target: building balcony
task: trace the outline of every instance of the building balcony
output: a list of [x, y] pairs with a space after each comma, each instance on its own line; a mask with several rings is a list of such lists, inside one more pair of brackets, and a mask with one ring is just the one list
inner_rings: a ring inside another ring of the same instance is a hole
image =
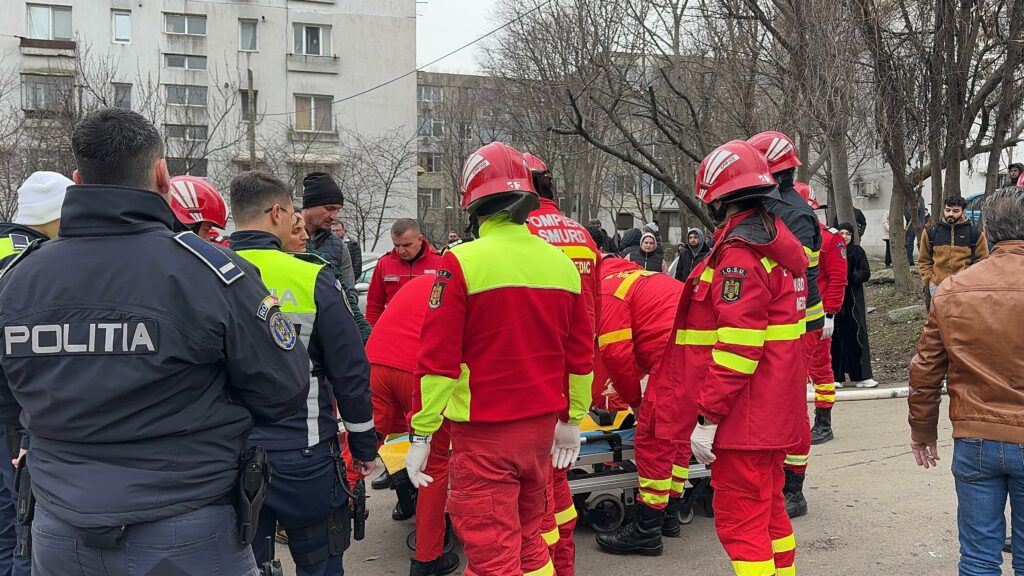
[[302, 130], [291, 128], [288, 133], [288, 137], [291, 142], [307, 143], [311, 142], [322, 143], [336, 143], [340, 141], [339, 135], [337, 130]]
[[59, 56], [72, 58], [76, 57], [77, 45], [75, 41], [65, 40], [47, 40], [26, 38], [22, 37], [20, 40], [20, 50], [23, 55], [50, 56]]
[[308, 72], [313, 73], [336, 74], [340, 73], [340, 58], [337, 56], [322, 56], [298, 54], [287, 54], [287, 70], [295, 72]]

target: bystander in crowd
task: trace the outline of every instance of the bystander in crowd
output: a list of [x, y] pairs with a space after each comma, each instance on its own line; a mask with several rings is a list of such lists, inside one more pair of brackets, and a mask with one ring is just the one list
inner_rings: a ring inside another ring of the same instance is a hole
[[871, 273], [867, 256], [863, 248], [854, 241], [854, 226], [847, 221], [838, 225], [839, 234], [846, 244], [846, 257], [848, 280], [845, 290], [842, 308], [835, 318], [835, 327], [831, 345], [832, 367], [837, 387], [841, 387], [847, 380], [859, 388], [871, 388], [879, 385], [872, 377], [871, 359], [866, 318], [866, 306], [863, 285], [870, 277]]
[[948, 197], [944, 202], [942, 219], [922, 231], [918, 268], [925, 286], [924, 295], [926, 306], [930, 306], [930, 300], [943, 280], [965, 269], [988, 256], [989, 251], [985, 233], [977, 226], [967, 219], [964, 210], [967, 202], [961, 197]]

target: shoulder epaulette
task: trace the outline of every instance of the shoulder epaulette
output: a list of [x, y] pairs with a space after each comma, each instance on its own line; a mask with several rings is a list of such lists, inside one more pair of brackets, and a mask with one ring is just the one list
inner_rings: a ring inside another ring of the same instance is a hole
[[16, 252], [20, 252], [26, 249], [31, 243], [31, 241], [27, 235], [18, 233], [8, 234], [12, 244], [12, 249]]
[[245, 275], [244, 271], [231, 260], [228, 256], [215, 246], [191, 232], [183, 232], [174, 236], [175, 240], [182, 246], [207, 265], [220, 279], [224, 284], [229, 285]]
[[42, 245], [45, 242], [41, 239], [30, 242], [19, 251], [14, 254], [0, 272], [0, 279], [5, 275], [19, 263], [27, 257], [30, 253], [34, 251]]

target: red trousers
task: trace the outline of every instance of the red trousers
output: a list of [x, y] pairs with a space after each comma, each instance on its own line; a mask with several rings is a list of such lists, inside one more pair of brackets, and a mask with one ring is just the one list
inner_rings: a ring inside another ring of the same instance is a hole
[[805, 424], [801, 438], [793, 453], [787, 453], [784, 462], [784, 467], [789, 469], [798, 474], [805, 474], [808, 464], [811, 445], [811, 432], [809, 419], [805, 409], [804, 416]]
[[830, 408], [834, 405], [836, 384], [834, 373], [832, 369], [831, 346], [831, 338], [821, 339], [822, 329], [804, 333], [801, 339], [804, 345], [804, 349], [807, 359], [808, 373], [815, 390], [815, 407], [820, 408]]
[[446, 419], [439, 430], [433, 434], [426, 466], [424, 473], [434, 479], [432, 483], [418, 491], [415, 522], [416, 538], [415, 559], [425, 563], [439, 558], [444, 550], [446, 526], [445, 519], [445, 512], [448, 496], [450, 441], [450, 424]]
[[549, 548], [556, 576], [575, 576], [575, 554], [574, 531], [578, 518], [567, 477], [567, 470], [552, 469], [550, 473], [547, 494], [547, 503], [544, 521], [541, 528], [542, 536]]
[[776, 450], [762, 451], [730, 450], [715, 448], [716, 459], [712, 466], [713, 503], [716, 529], [719, 539], [732, 562], [735, 573], [740, 576], [795, 576], [795, 540], [791, 523], [787, 515], [782, 491], [785, 481], [782, 464], [785, 453]]
[[653, 387], [649, 387], [642, 401], [634, 442], [635, 456], [639, 479], [639, 500], [649, 507], [660, 510], [666, 507], [670, 498], [677, 498], [682, 494], [685, 482], [688, 478], [691, 451], [685, 446], [658, 439], [656, 435], [657, 405]]
[[[412, 397], [416, 382], [412, 373], [381, 365], [371, 364], [370, 379], [372, 404], [375, 428], [380, 438], [385, 438], [390, 434], [408, 431], [407, 414], [412, 410]], [[339, 438], [347, 468], [347, 476], [350, 486], [363, 477], [353, 469], [351, 456], [346, 443], [342, 441], [343, 431]], [[378, 446], [383, 442], [378, 441]]]
[[540, 534], [546, 508], [546, 496], [555, 423], [555, 414], [502, 423], [451, 422], [450, 491], [447, 508], [457, 535], [463, 543], [467, 561], [466, 576], [551, 576], [555, 573], [547, 545]]

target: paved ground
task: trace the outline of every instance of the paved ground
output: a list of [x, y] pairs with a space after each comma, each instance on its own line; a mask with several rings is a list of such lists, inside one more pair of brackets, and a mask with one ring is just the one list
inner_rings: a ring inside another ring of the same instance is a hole
[[[841, 403], [833, 414], [837, 440], [813, 449], [805, 492], [812, 512], [794, 522], [798, 546], [797, 566], [799, 574], [819, 576], [956, 575], [957, 539], [953, 482], [949, 469], [951, 453], [950, 429], [944, 410], [940, 434], [940, 468], [926, 471], [916, 467], [910, 454], [905, 399]], [[577, 530], [577, 573], [583, 576], [649, 576], [687, 574], [725, 575], [732, 572], [714, 533], [713, 520], [698, 516], [679, 539], [666, 539], [666, 553], [658, 558], [626, 558], [606, 555], [597, 550], [593, 532], [583, 527]], [[389, 519], [393, 500], [390, 492], [371, 492], [367, 539], [355, 543], [346, 554], [346, 573], [355, 576], [408, 575], [410, 554], [403, 543], [413, 521], [397, 523]], [[293, 575], [290, 565], [285, 572]]]

